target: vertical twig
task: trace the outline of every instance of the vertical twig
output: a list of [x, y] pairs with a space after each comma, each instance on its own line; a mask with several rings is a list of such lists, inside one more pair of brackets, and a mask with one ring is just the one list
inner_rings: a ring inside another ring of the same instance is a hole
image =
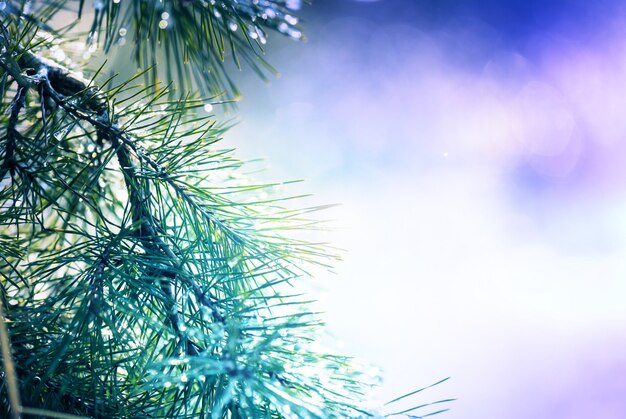
[[11, 410], [11, 419], [20, 419], [21, 405], [15, 370], [11, 354], [11, 350], [4, 312], [2, 298], [0, 298], [0, 343], [2, 354], [5, 377]]
[[11, 111], [7, 127], [5, 154], [4, 160], [0, 164], [0, 181], [3, 180], [8, 171], [13, 176], [15, 163], [14, 158], [16, 147], [16, 141], [19, 134], [17, 130], [17, 126], [19, 121], [19, 114], [25, 105], [26, 93], [26, 88], [18, 85], [16, 95], [10, 107]]

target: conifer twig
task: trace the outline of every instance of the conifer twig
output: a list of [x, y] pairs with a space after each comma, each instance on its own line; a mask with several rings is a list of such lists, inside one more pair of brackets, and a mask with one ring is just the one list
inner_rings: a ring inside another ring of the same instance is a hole
[[12, 419], [20, 419], [21, 404], [17, 381], [16, 373], [12, 358], [10, 341], [7, 329], [2, 298], [0, 298], [0, 343], [2, 355], [5, 379], [7, 384], [7, 388], [11, 410], [11, 415]]
[[9, 171], [13, 174], [14, 157], [16, 136], [18, 135], [17, 130], [17, 126], [19, 114], [25, 103], [25, 93], [26, 89], [22, 86], [18, 86], [16, 95], [11, 106], [11, 112], [7, 127], [7, 134], [4, 160], [0, 165], [0, 181], [4, 178]]
[[[181, 270], [182, 264], [176, 255], [158, 234], [151, 221], [150, 211], [146, 207], [147, 197], [143, 197], [134, 182], [135, 174], [130, 150], [154, 169], [159, 171], [168, 184], [190, 205], [200, 212], [207, 222], [224, 227], [222, 223], [212, 217], [179, 185], [166, 174], [162, 167], [136, 146], [129, 136], [124, 131], [113, 124], [108, 123], [106, 108], [107, 100], [97, 87], [89, 87], [90, 83], [60, 65], [26, 51], [21, 63], [37, 70], [37, 74], [31, 78], [36, 83], [40, 83], [43, 87], [42, 91], [67, 112], [77, 118], [86, 121], [108, 137], [116, 151], [120, 167], [123, 172], [133, 211], [133, 221], [139, 224], [138, 235], [147, 252], [161, 251], [172, 264], [171, 269], [176, 270], [174, 274], [168, 270], [164, 270], [160, 273], [168, 279], [180, 278], [193, 292], [198, 302], [209, 309], [215, 321], [223, 324], [225, 320], [209, 291], [203, 291], [193, 279], [193, 275]], [[86, 103], [87, 112], [67, 102], [59, 93], [57, 89], [61, 89], [66, 94], [74, 95], [89, 90], [90, 95]], [[181, 322], [178, 313], [170, 312], [170, 320], [179, 337], [187, 342], [188, 351], [197, 352], [196, 345], [185, 337], [180, 326]], [[170, 285], [164, 284], [163, 289], [167, 296], [171, 296]], [[89, 112], [96, 112], [96, 117], [89, 116]], [[229, 232], [228, 228], [223, 228], [223, 232]]]

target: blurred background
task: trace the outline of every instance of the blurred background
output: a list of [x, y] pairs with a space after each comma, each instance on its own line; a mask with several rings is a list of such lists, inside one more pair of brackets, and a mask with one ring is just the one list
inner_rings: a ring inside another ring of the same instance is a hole
[[305, 204], [342, 204], [321, 214], [336, 230], [323, 238], [346, 251], [334, 274], [319, 271], [312, 285], [337, 350], [364, 359], [383, 370], [384, 383], [372, 403], [378, 404], [451, 375], [450, 381], [412, 397], [407, 406], [454, 396], [453, 410], [442, 417], [467, 418], [622, 419], [626, 417], [626, 7], [622, 1], [508, 0], [318, 0], [301, 11], [308, 40], [303, 44], [271, 36], [268, 59], [283, 75], [265, 86], [248, 70], [238, 80], [243, 96], [237, 115], [238, 124], [226, 136], [225, 145], [238, 147], [238, 157], [264, 157], [266, 170], [255, 177], [270, 180], [306, 179], [305, 183], [287, 188], [289, 193], [314, 192]]

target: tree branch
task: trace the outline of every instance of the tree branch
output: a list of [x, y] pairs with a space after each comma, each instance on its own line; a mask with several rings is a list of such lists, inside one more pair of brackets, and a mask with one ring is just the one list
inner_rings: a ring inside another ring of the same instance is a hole
[[7, 126], [7, 130], [5, 152], [5, 157], [0, 167], [0, 181], [4, 178], [9, 171], [13, 177], [14, 164], [15, 166], [14, 156], [16, 145], [16, 138], [18, 134], [17, 129], [19, 114], [25, 104], [26, 90], [24, 87], [18, 85], [17, 92], [11, 106], [11, 112]]
[[[159, 235], [148, 205], [150, 198], [144, 194], [138, 184], [131, 152], [160, 174], [160, 178], [176, 191], [181, 198], [201, 214], [207, 222], [218, 225], [225, 233], [230, 234], [240, 243], [241, 239], [197, 203], [187, 191], [167, 174], [161, 166], [135, 145], [130, 135], [116, 125], [110, 123], [108, 115], [108, 100], [100, 90], [89, 82], [60, 65], [29, 52], [24, 52], [18, 63], [25, 70], [30, 69], [37, 72], [32, 76], [28, 77], [25, 88], [31, 88], [33, 83], [42, 85], [41, 91], [69, 114], [90, 124], [99, 131], [99, 137], [109, 140], [116, 151], [119, 165], [123, 173], [132, 210], [133, 223], [137, 225], [137, 234], [145, 250], [150, 253], [162, 253], [170, 262], [171, 266], [159, 273], [168, 280], [161, 286], [168, 297], [172, 297], [170, 280], [178, 279], [191, 289], [199, 303], [210, 309], [214, 321], [224, 323], [225, 319], [213, 297], [196, 283], [191, 273], [182, 270], [183, 264], [166, 242]], [[187, 347], [194, 353], [196, 345], [189, 341], [184, 335], [179, 314], [174, 312], [173, 306], [169, 316], [170, 321], [180, 338], [187, 341]], [[81, 103], [82, 107], [70, 104], [64, 96], [75, 96], [86, 93], [87, 99]], [[3, 63], [5, 68], [11, 68], [11, 64]]]
[[10, 339], [8, 333], [2, 300], [4, 299], [4, 295], [0, 300], [0, 344], [2, 355], [5, 379], [7, 384], [7, 389], [11, 411], [11, 419], [19, 419], [20, 417], [21, 406], [19, 390], [18, 389], [17, 376], [13, 362], [11, 351]]

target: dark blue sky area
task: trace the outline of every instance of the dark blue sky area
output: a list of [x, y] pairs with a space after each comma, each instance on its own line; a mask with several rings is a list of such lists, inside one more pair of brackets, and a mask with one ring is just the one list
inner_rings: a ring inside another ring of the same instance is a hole
[[435, 29], [452, 25], [461, 20], [474, 19], [492, 27], [508, 42], [523, 41], [538, 31], [547, 31], [556, 28], [567, 32], [582, 35], [595, 33], [603, 30], [604, 21], [623, 15], [624, 2], [616, 0], [382, 0], [370, 2], [353, 0], [316, 0], [307, 12], [324, 18], [348, 16], [363, 17], [379, 23], [412, 23], [424, 29]]

